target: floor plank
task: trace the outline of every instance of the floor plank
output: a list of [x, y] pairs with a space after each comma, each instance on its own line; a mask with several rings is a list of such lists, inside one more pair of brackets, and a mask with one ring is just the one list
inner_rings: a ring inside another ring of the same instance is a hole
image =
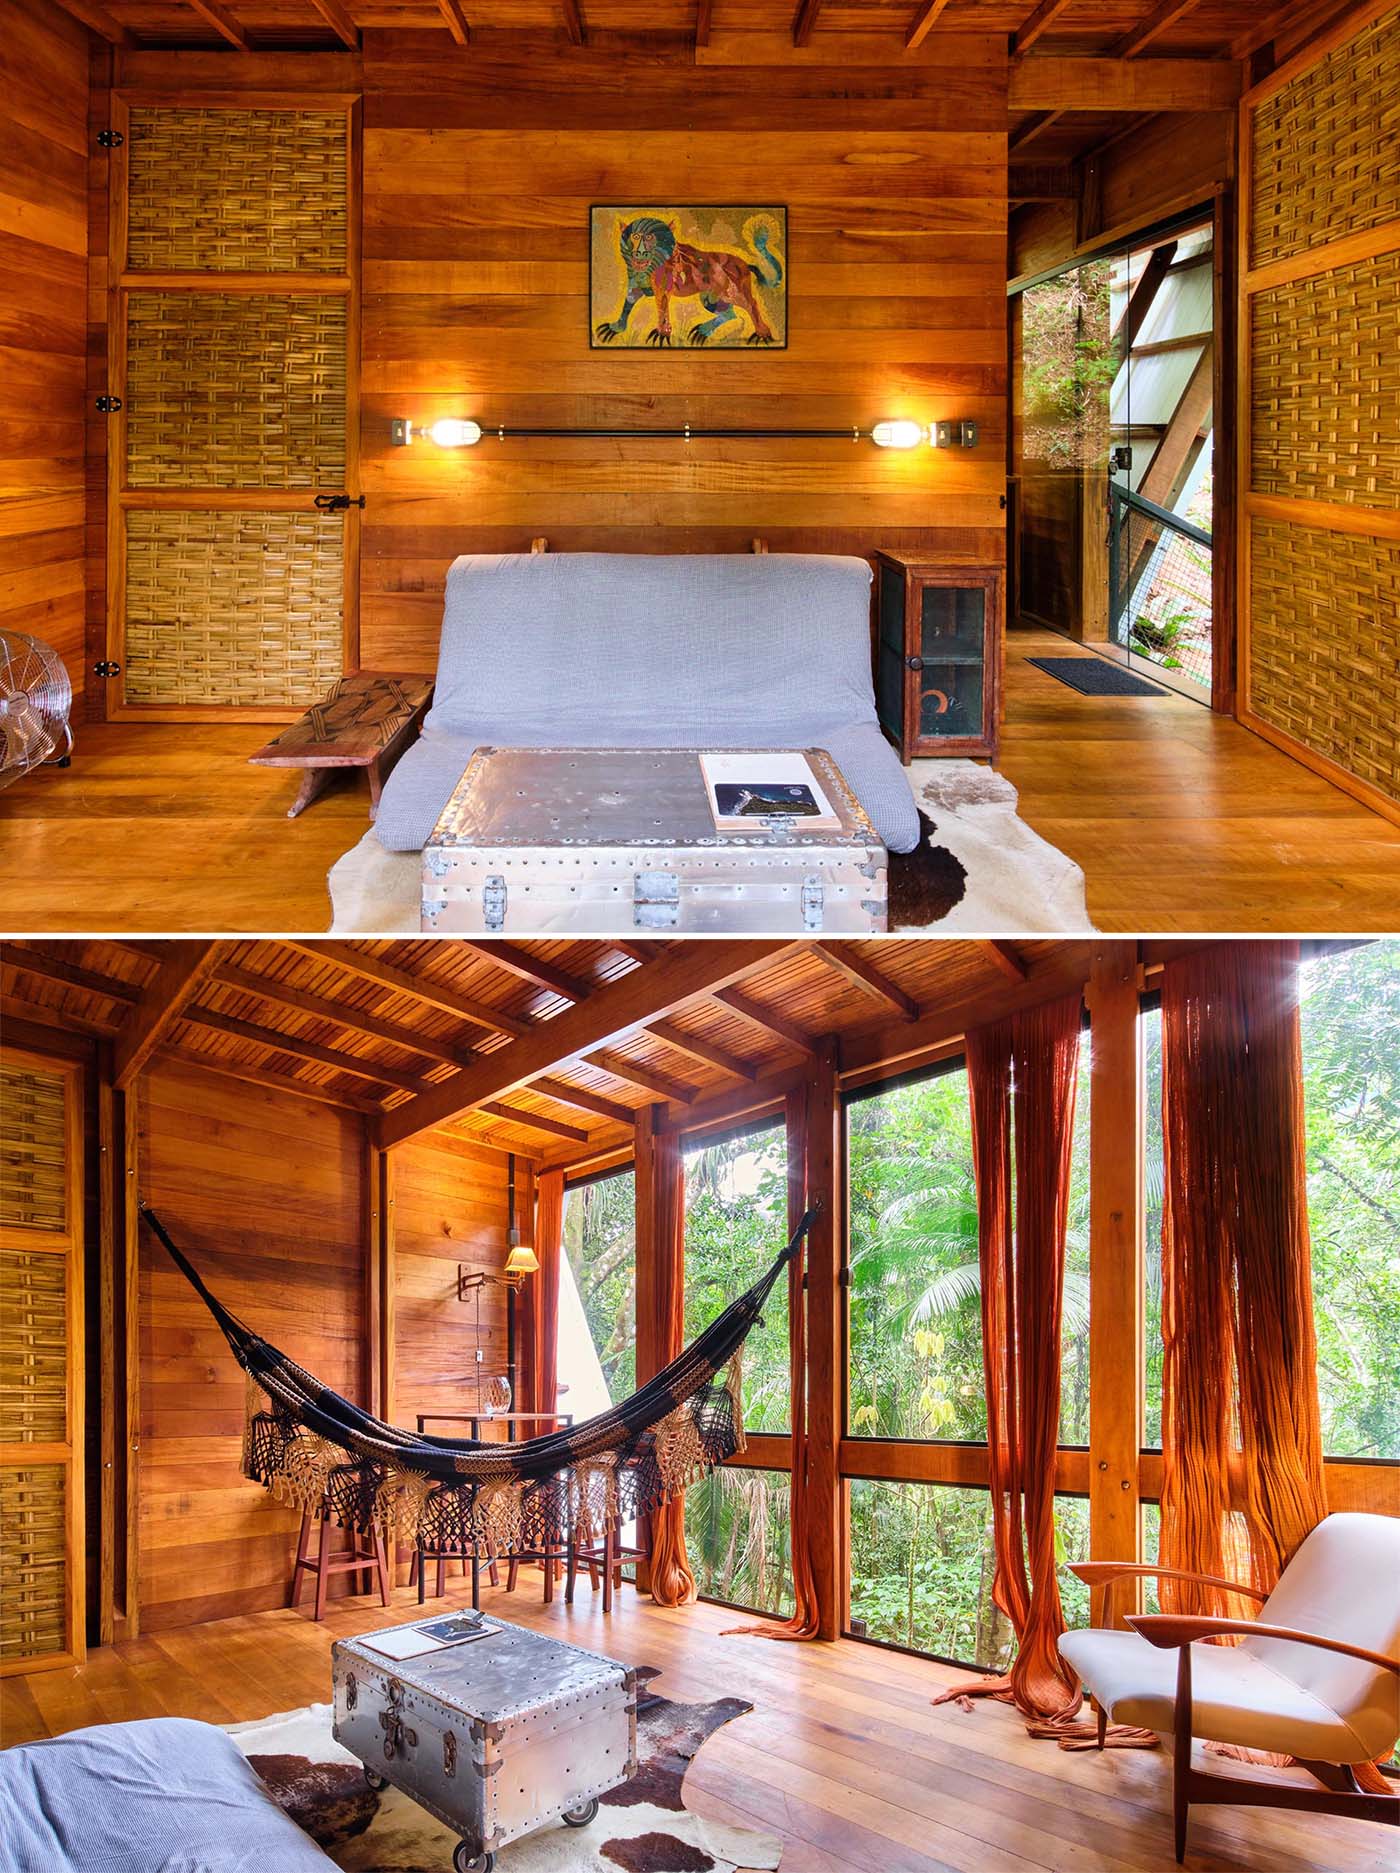
[[[755, 1710], [714, 1735], [688, 1773], [685, 1799], [696, 1812], [781, 1834], [784, 1873], [1164, 1873], [1174, 1867], [1167, 1752], [1065, 1752], [1027, 1735], [1012, 1710], [981, 1700], [971, 1713], [928, 1700], [961, 1675], [946, 1667], [847, 1640], [832, 1646], [780, 1644], [730, 1635], [734, 1613], [712, 1606], [665, 1610], [625, 1589], [610, 1620], [584, 1584], [573, 1608], [543, 1605], [528, 1571], [516, 1595], [485, 1588], [482, 1602], [495, 1611], [629, 1661], [661, 1666], [657, 1689], [684, 1700], [743, 1694]], [[332, 1638], [414, 1616], [417, 1597], [401, 1586], [387, 1617], [372, 1598], [342, 1599], [318, 1627], [305, 1612], [261, 1612], [161, 1633], [95, 1651], [81, 1668], [0, 1681], [0, 1743], [16, 1744], [90, 1723], [164, 1714], [242, 1722], [326, 1698]], [[1222, 1808], [1196, 1815], [1187, 1867], [1231, 1873], [1379, 1873], [1393, 1865], [1393, 1834], [1355, 1822]], [[452, 1580], [443, 1604], [462, 1604], [466, 1584]]]
[[[1047, 632], [1015, 631], [1007, 642], [1007, 710], [1001, 764], [1033, 829], [1074, 858], [1086, 872], [1090, 917], [1105, 932], [1400, 930], [1400, 828], [1362, 807], [1243, 728], [1186, 699], [1086, 698], [1027, 663], [1029, 656], [1076, 654], [1076, 647]], [[72, 768], [43, 770], [0, 793], [0, 921], [7, 932], [323, 932], [329, 924], [326, 870], [367, 828], [367, 798], [361, 779], [345, 779], [294, 822], [286, 819], [297, 776], [246, 764], [267, 733], [256, 725], [119, 725], [81, 726]]]

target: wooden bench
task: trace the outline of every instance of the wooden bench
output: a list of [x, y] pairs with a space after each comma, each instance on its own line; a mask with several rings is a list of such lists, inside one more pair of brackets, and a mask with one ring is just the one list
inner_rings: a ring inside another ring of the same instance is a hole
[[304, 769], [301, 787], [286, 816], [294, 819], [324, 790], [334, 769], [364, 768], [369, 774], [371, 821], [375, 818], [384, 780], [416, 734], [432, 695], [433, 680], [428, 676], [360, 671], [339, 679], [326, 697], [311, 707], [301, 719], [250, 757], [250, 764]]

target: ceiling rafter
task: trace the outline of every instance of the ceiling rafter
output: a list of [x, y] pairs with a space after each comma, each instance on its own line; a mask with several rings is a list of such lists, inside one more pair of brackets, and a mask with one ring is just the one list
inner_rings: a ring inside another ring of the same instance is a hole
[[1028, 967], [1009, 942], [998, 940], [985, 940], [978, 943], [977, 948], [990, 959], [997, 969], [1010, 980], [1017, 982], [1024, 981], [1028, 974]]
[[594, 992], [595, 985], [547, 960], [537, 957], [521, 946], [507, 942], [463, 938], [458, 940], [459, 946], [478, 955], [484, 960], [565, 999], [575, 1003], [585, 1000]]
[[253, 996], [338, 1023], [358, 1033], [418, 1052], [430, 1059], [461, 1068], [473, 1057], [470, 1043], [454, 1045], [388, 1019], [288, 983], [261, 976], [225, 960], [213, 971], [214, 984], [236, 988]]
[[581, 46], [587, 44], [587, 27], [581, 11], [580, 0], [562, 0], [562, 9], [566, 30], [571, 43]]
[[1157, 7], [1110, 49], [1109, 57], [1132, 58], [1147, 47], [1199, 4], [1199, 0], [1162, 0]]
[[195, 1025], [362, 1078], [419, 1095], [430, 1084], [423, 1077], [363, 1056], [354, 1055], [318, 1042], [302, 1034], [289, 1033], [216, 1010], [199, 1007], [186, 1007], [179, 1018]]
[[1059, 110], [1046, 110], [1033, 113], [1009, 134], [1007, 147], [1010, 154], [1020, 149], [1053, 125], [1065, 114]]
[[182, 1017], [187, 1005], [195, 1000], [226, 951], [223, 943], [182, 940], [170, 943], [168, 955], [144, 989], [141, 1001], [133, 1007], [116, 1039], [113, 1057], [113, 1082], [117, 1089], [125, 1089], [136, 1077]]
[[586, 1130], [551, 1118], [545, 1115], [529, 1112], [502, 1102], [485, 1102], [477, 1109], [503, 1121], [574, 1142], [589, 1143], [590, 1133]]
[[908, 29], [905, 39], [906, 50], [916, 49], [928, 35], [951, 0], [924, 0]]
[[877, 995], [887, 1002], [906, 1020], [912, 1022], [920, 1017], [920, 1004], [859, 952], [843, 943], [828, 943], [812, 946], [809, 952], [840, 972], [854, 985]]
[[287, 945], [318, 963], [331, 963], [384, 989], [403, 994], [486, 1029], [516, 1038], [534, 1031], [539, 1024], [509, 1014], [480, 999], [425, 977], [417, 976], [338, 940], [285, 938]]
[[1013, 36], [1011, 47], [1012, 58], [1023, 57], [1036, 42], [1072, 4], [1072, 0], [1039, 0]]
[[540, 1095], [602, 1117], [614, 1123], [630, 1126], [634, 1122], [635, 1114], [633, 1109], [594, 1091], [551, 1076], [541, 1076], [530, 1083], [530, 1090]]
[[714, 989], [736, 983], [793, 947], [787, 940], [716, 939], [693, 946], [676, 946], [657, 963], [624, 975], [510, 1045], [483, 1056], [469, 1068], [383, 1115], [377, 1128], [379, 1147], [387, 1148], [523, 1085], [566, 1061], [662, 1018]]
[[359, 31], [349, 13], [339, 0], [309, 0], [309, 3], [346, 47], [351, 50], [358, 50], [360, 46]]
[[758, 1078], [758, 1068], [729, 1050], [704, 1038], [690, 1035], [670, 1019], [648, 1022], [642, 1031], [671, 1047], [736, 1078], [751, 1082]]
[[752, 998], [737, 988], [726, 988], [717, 991], [713, 999], [755, 1024], [764, 1028], [804, 1054], [814, 1058], [821, 1054], [821, 1043], [808, 1035], [795, 1023]]
[[583, 1063], [665, 1099], [688, 1107], [699, 1095], [697, 1089], [646, 1063], [639, 1063], [611, 1050], [597, 1050], [579, 1056]]
[[459, 0], [437, 0], [438, 10], [455, 41], [461, 46], [468, 46], [471, 41], [470, 27]]
[[56, 0], [59, 7], [77, 21], [110, 43], [121, 46], [129, 46], [136, 43], [129, 29], [95, 0]]
[[141, 986], [56, 958], [42, 950], [6, 942], [3, 960], [19, 971], [102, 997], [110, 1001], [137, 1003], [143, 998]]
[[184, 0], [186, 4], [212, 27], [229, 44], [245, 53], [250, 49], [246, 30], [218, 0]]
[[793, 20], [792, 39], [794, 46], [800, 47], [808, 45], [824, 0], [799, 0], [798, 8]]

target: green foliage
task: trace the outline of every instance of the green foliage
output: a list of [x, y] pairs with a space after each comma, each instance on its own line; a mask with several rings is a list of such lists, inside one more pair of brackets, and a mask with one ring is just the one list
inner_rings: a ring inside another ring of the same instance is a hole
[[705, 1596], [758, 1611], [787, 1616], [793, 1609], [790, 1558], [790, 1487], [786, 1474], [726, 1465], [686, 1493], [687, 1550], [700, 1592]]
[[1097, 261], [1070, 271], [1022, 293], [1022, 388], [1025, 454], [1061, 466], [1099, 464], [1107, 450], [1109, 393], [1123, 358], [1111, 335], [1109, 266]]
[[635, 1178], [629, 1170], [570, 1191], [564, 1210], [563, 1245], [578, 1286], [584, 1312], [612, 1402], [618, 1402], [636, 1389], [635, 1341]]

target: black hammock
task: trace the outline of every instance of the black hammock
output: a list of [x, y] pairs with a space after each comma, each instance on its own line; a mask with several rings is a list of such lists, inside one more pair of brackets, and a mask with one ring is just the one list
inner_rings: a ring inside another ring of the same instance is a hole
[[586, 1422], [528, 1441], [507, 1443], [425, 1436], [384, 1423], [331, 1390], [239, 1320], [213, 1295], [152, 1210], [141, 1206], [146, 1222], [207, 1306], [249, 1380], [249, 1406], [243, 1453], [243, 1472], [295, 1508], [325, 1514], [345, 1528], [409, 1541], [423, 1548], [485, 1553], [573, 1540], [588, 1543], [654, 1509], [743, 1448], [740, 1351], [778, 1277], [803, 1242], [817, 1214], [810, 1208], [767, 1272], [735, 1300], [672, 1362], [625, 1400]]

